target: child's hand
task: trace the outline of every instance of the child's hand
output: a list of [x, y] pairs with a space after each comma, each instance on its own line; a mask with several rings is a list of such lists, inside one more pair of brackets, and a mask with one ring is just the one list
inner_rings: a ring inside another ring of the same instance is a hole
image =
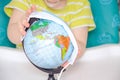
[[29, 16], [32, 12], [36, 10], [36, 7], [35, 6], [31, 6], [31, 8], [27, 10], [25, 15], [23, 19], [22, 20], [22, 25], [20, 27], [19, 25], [19, 29], [22, 36], [23, 34], [23, 37], [26, 33], [25, 29], [29, 27], [30, 26], [27, 20]]
[[12, 43], [17, 44], [21, 44], [21, 39], [26, 33], [25, 29], [29, 27], [29, 25], [28, 21], [27, 21], [30, 14], [34, 11], [35, 11], [36, 7], [35, 9], [35, 6], [30, 6], [32, 7], [25, 12], [25, 13], [19, 10], [14, 8], [11, 16], [10, 19], [8, 26], [7, 33], [9, 39]]

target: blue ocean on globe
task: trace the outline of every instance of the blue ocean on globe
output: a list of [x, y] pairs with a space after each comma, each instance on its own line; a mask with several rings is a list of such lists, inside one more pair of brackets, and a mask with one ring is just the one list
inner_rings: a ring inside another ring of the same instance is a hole
[[51, 20], [44, 19], [40, 19], [38, 20], [33, 22], [30, 27], [27, 31], [27, 32], [24, 39], [24, 49], [27, 56], [31, 62], [37, 66], [42, 68], [51, 69], [56, 68], [60, 66], [70, 58], [74, 48], [72, 43], [71, 42], [71, 41], [68, 34], [65, 30], [63, 26]]

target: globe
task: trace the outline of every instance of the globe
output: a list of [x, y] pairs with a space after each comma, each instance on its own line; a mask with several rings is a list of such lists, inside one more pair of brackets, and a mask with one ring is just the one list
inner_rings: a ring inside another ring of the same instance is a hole
[[[33, 19], [33, 20], [34, 21], [30, 22], [30, 26], [28, 30], [27, 28], [27, 32], [24, 38], [23, 44], [24, 48], [24, 50], [27, 56], [32, 63], [37, 66], [43, 68], [48, 69], [52, 69], [56, 68], [60, 66], [70, 59], [71, 56], [74, 50], [74, 46], [67, 31], [64, 29], [63, 25], [60, 24], [54, 21], [49, 19], [43, 18], [34, 17], [34, 13], [31, 18], [30, 16], [30, 18], [29, 21]], [[36, 13], [38, 16], [40, 15]]]

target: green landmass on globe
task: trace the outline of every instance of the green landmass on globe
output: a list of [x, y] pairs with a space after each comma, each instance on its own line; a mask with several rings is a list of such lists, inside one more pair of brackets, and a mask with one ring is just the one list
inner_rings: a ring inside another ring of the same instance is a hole
[[[37, 36], [38, 38], [44, 38], [41, 36], [40, 35], [42, 35], [42, 33], [46, 32], [48, 28], [48, 24], [50, 23], [47, 21], [43, 19], [41, 19], [41, 21], [37, 21], [33, 23], [30, 28], [32, 32], [33, 36]], [[39, 35], [39, 36], [38, 36]]]

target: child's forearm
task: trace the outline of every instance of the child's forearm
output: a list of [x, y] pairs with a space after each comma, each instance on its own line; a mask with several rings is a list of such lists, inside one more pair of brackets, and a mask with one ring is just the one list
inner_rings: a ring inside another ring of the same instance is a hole
[[11, 42], [15, 44], [20, 44], [21, 42], [21, 37], [22, 37], [19, 30], [18, 29], [18, 25], [17, 24], [19, 23], [10, 23], [7, 31], [8, 37]]
[[88, 29], [89, 28], [85, 27], [80, 28], [82, 27], [76, 29], [72, 29], [72, 31], [76, 39], [78, 47], [78, 58], [79, 58], [84, 54], [86, 47], [87, 37], [88, 33]]
[[77, 40], [78, 48], [78, 54], [77, 59], [79, 59], [84, 53], [86, 49], [86, 44], [82, 42], [78, 41]]

